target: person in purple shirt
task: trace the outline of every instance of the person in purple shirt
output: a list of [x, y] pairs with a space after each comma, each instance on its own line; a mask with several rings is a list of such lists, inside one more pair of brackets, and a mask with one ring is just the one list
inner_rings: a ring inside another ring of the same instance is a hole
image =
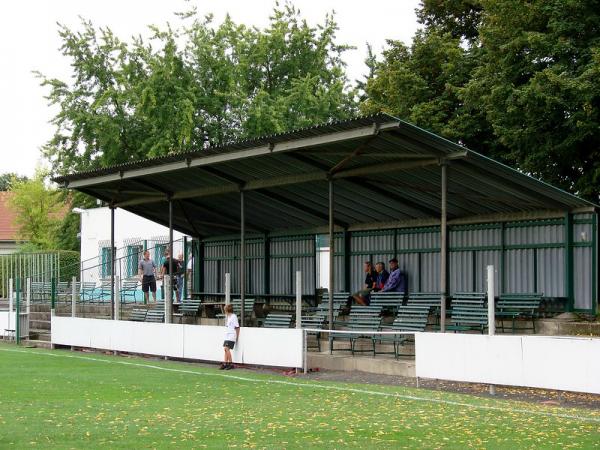
[[393, 258], [389, 261], [390, 273], [389, 277], [382, 290], [382, 292], [406, 292], [406, 279], [403, 273], [399, 269], [397, 258]]

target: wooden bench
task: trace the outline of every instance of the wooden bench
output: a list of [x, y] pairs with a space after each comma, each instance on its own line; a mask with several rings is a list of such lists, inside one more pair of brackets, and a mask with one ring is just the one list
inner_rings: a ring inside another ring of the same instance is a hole
[[531, 328], [525, 327], [519, 329], [526, 330], [531, 329], [535, 334], [535, 319], [539, 313], [540, 305], [543, 295], [542, 293], [510, 293], [508, 294], [501, 294], [496, 306], [496, 316], [500, 321], [502, 331], [504, 334], [504, 318], [509, 318], [512, 322], [512, 333], [514, 334], [516, 330], [515, 325], [517, 320], [521, 320], [525, 322], [531, 321]]
[[474, 330], [483, 333], [488, 324], [488, 312], [485, 303], [486, 293], [468, 293], [456, 293], [452, 296], [450, 324], [446, 326], [447, 330], [456, 332], [459, 331], [469, 331]]
[[363, 314], [370, 315], [381, 316], [383, 312], [383, 306], [371, 305], [367, 306], [361, 305], [355, 305], [352, 310], [351, 314], [356, 315], [365, 315]]
[[[316, 329], [321, 330], [324, 325], [326, 320], [325, 317], [318, 315], [314, 315], [312, 316], [303, 316], [301, 319], [301, 324], [303, 329], [309, 328], [310, 329]], [[307, 338], [307, 348], [317, 348], [320, 353], [321, 349], [320, 342], [321, 335], [321, 331], [309, 331], [311, 332], [306, 332], [307, 336], [314, 336], [316, 339], [316, 346], [310, 346]]]
[[122, 300], [126, 300], [128, 297], [132, 297], [135, 303], [136, 301], [136, 293], [138, 285], [138, 279], [127, 279], [122, 281], [121, 286], [120, 292]]
[[409, 294], [407, 301], [407, 305], [412, 306], [421, 306], [428, 307], [430, 312], [434, 315], [435, 320], [435, 324], [439, 324], [439, 320], [441, 309], [441, 294], [438, 292], [414, 292]]
[[[430, 311], [430, 307], [426, 305], [407, 305], [400, 307], [396, 315], [393, 323], [389, 326], [382, 326], [382, 331], [415, 332], [424, 332], [428, 324], [428, 320]], [[393, 343], [393, 353], [396, 358], [399, 356], [399, 348], [406, 342], [412, 339], [409, 335], [400, 334], [396, 335], [376, 335], [376, 342], [381, 343]], [[391, 353], [389, 352], [377, 352], [380, 353]]]
[[[330, 354], [335, 350], [351, 351], [352, 355], [356, 352], [365, 352], [370, 350], [356, 350], [355, 347], [356, 342], [361, 339], [369, 339], [372, 343], [372, 351], [375, 356], [375, 336], [367, 333], [363, 334], [357, 333], [345, 333], [329, 333], [329, 344]], [[381, 318], [379, 315], [357, 314], [353, 312], [349, 315], [349, 320], [345, 324], [345, 331], [378, 331], [381, 323]], [[342, 348], [334, 349], [333, 344], [335, 340], [348, 340], [350, 343], [350, 348]]]
[[383, 311], [395, 314], [399, 307], [403, 304], [405, 296], [404, 293], [398, 292], [375, 292], [370, 295], [370, 306], [381, 307]]
[[[254, 311], [255, 303], [255, 298], [244, 298], [244, 313], [245, 319], [251, 319]], [[231, 301], [233, 308], [234, 313], [237, 315], [238, 319], [240, 319], [242, 307], [241, 306], [241, 298], [233, 298]], [[215, 315], [216, 319], [223, 319], [225, 316], [222, 312]]]
[[96, 283], [94, 282], [81, 282], [80, 285], [79, 294], [81, 299], [84, 300], [88, 300], [92, 298], [93, 296], [94, 291], [96, 287]]
[[132, 310], [129, 316], [129, 320], [131, 321], [142, 322], [146, 321], [147, 311], [146, 309], [137, 308]]
[[147, 313], [145, 318], [145, 322], [162, 323], [164, 323], [164, 308], [154, 308], [156, 309], [151, 309], [147, 310]]
[[292, 320], [292, 314], [275, 314], [271, 313], [267, 315], [263, 324], [263, 327], [268, 328], [290, 328]]
[[199, 315], [202, 304], [201, 300], [195, 299], [184, 299], [179, 307], [179, 311], [183, 317], [184, 316], [196, 317]]

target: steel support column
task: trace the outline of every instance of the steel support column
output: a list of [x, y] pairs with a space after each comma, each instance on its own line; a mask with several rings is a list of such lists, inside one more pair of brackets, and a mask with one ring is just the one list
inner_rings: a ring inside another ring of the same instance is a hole
[[112, 205], [110, 208], [111, 214], [111, 238], [110, 242], [111, 250], [110, 248], [111, 262], [111, 319], [114, 320], [115, 318], [115, 258], [115, 222], [115, 209]]
[[[173, 202], [171, 198], [169, 198], [168, 205], [169, 242], [169, 260], [168, 264], [169, 272], [168, 276], [169, 282], [166, 290], [165, 313], [165, 323], [172, 323], [173, 283], [173, 259], [174, 255], [173, 242]], [[165, 281], [163, 278], [163, 286]]]
[[440, 309], [440, 331], [445, 333], [446, 319], [446, 300], [448, 293], [447, 279], [448, 271], [447, 263], [448, 261], [448, 242], [447, 235], [448, 231], [447, 222], [447, 163], [442, 162], [441, 167], [441, 207], [440, 230]]
[[244, 191], [240, 191], [240, 297], [241, 301], [240, 322], [240, 326], [245, 326], [245, 298], [246, 268], [245, 245], [245, 204]]
[[328, 320], [329, 329], [333, 330], [333, 298], [335, 289], [334, 285], [335, 281], [335, 267], [334, 263], [335, 257], [335, 245], [334, 222], [334, 189], [333, 180], [329, 179], [328, 184], [329, 182], [329, 282], [328, 291], [329, 291]]

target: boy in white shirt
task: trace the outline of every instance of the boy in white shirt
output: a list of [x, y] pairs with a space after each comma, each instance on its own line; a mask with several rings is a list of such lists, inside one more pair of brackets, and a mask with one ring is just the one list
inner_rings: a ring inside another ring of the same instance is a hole
[[229, 304], [224, 307], [226, 332], [225, 333], [225, 338], [223, 346], [224, 350], [224, 361], [219, 370], [230, 370], [234, 368], [232, 361], [231, 351], [234, 347], [236, 342], [239, 338], [239, 334], [240, 328], [236, 314], [233, 313], [233, 306]]

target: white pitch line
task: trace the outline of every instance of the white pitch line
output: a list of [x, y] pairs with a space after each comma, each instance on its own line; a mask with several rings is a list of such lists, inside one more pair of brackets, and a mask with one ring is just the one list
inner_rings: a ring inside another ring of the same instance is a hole
[[164, 371], [197, 375], [202, 376], [227, 378], [255, 383], [276, 384], [307, 388], [313, 388], [388, 397], [396, 398], [407, 400], [444, 404], [474, 409], [486, 410], [511, 413], [516, 412], [526, 414], [596, 423], [600, 423], [600, 417], [591, 417], [523, 409], [510, 409], [493, 406], [472, 404], [455, 401], [384, 392], [339, 386], [326, 385], [314, 383], [307, 383], [279, 380], [258, 379], [222, 373], [206, 373], [189, 370], [164, 367], [148, 364], [97, 358], [59, 353], [51, 353], [0, 348], [0, 351], [18, 353], [34, 354], [40, 356], [47, 356], [86, 360], [94, 362], [101, 362], [109, 364], [118, 364], [152, 369]]

